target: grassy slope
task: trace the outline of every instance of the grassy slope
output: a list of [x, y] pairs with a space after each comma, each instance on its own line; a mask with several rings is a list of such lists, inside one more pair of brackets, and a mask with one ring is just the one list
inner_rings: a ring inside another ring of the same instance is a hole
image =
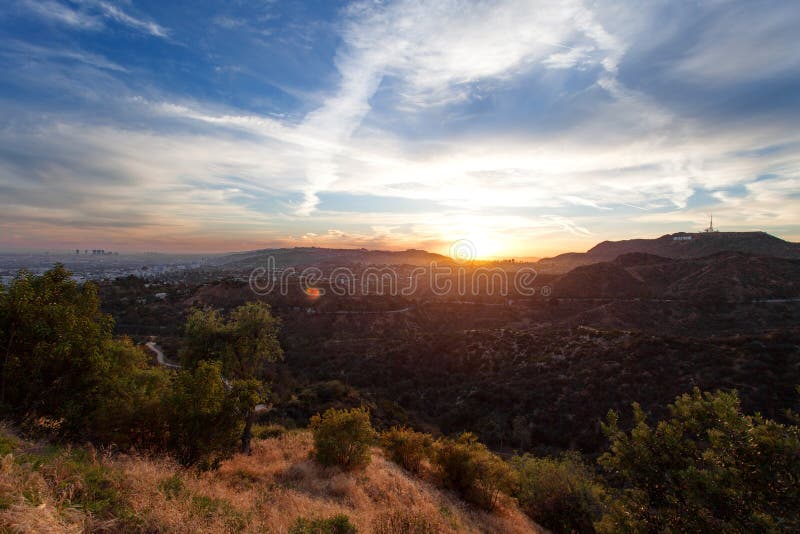
[[92, 449], [62, 449], [20, 440], [7, 430], [0, 430], [0, 532], [156, 531], [161, 532], [286, 532], [297, 517], [326, 517], [340, 513], [347, 514], [361, 533], [373, 532], [387, 514], [400, 512], [423, 518], [439, 532], [491, 532], [520, 533], [541, 531], [510, 501], [492, 515], [464, 504], [455, 496], [411, 475], [386, 459], [375, 448], [371, 465], [364, 471], [353, 473], [321, 468], [309, 459], [311, 439], [307, 432], [292, 433], [273, 439], [255, 441], [251, 457], [238, 455], [225, 462], [218, 471], [200, 474], [180, 468], [167, 459], [150, 459], [134, 456], [96, 454]]

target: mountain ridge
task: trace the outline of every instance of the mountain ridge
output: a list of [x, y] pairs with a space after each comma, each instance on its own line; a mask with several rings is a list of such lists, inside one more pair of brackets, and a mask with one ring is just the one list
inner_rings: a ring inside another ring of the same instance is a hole
[[788, 259], [800, 259], [800, 243], [789, 242], [762, 231], [753, 232], [700, 232], [696, 233], [682, 232], [664, 235], [657, 238], [640, 238], [616, 241], [602, 241], [584, 253], [569, 252], [549, 258], [544, 258], [535, 264], [540, 272], [564, 273], [576, 267], [606, 261], [612, 261], [621, 255], [633, 253], [642, 253], [674, 259], [688, 259], [705, 257], [722, 252], [737, 252]]

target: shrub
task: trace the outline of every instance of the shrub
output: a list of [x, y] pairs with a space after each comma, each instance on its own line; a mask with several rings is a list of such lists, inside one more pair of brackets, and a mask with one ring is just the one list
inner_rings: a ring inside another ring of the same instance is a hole
[[429, 434], [421, 433], [405, 427], [393, 427], [389, 430], [381, 433], [381, 446], [388, 453], [391, 460], [409, 470], [416, 473], [420, 472], [423, 460], [430, 457], [432, 453], [433, 439]]
[[357, 531], [350, 521], [347, 515], [339, 514], [328, 518], [320, 519], [315, 519], [297, 518], [295, 522], [289, 530], [289, 534], [355, 534]]
[[418, 514], [400, 511], [382, 513], [373, 520], [371, 524], [371, 530], [372, 534], [395, 534], [399, 533], [408, 534], [436, 534], [442, 530], [428, 518]]
[[629, 433], [619, 430], [617, 413], [609, 412], [608, 421], [603, 428], [611, 441], [610, 450], [598, 459], [618, 491], [608, 512], [597, 526], [603, 532], [637, 531], [666, 532], [731, 532], [800, 531], [800, 427], [775, 423], [758, 415], [749, 416], [742, 413], [738, 395], [734, 392], [701, 393], [696, 387], [693, 393], [680, 396], [669, 408], [670, 416], [653, 427], [647, 424], [645, 413], [634, 403], [634, 427]]
[[512, 492], [516, 484], [516, 474], [509, 465], [477, 441], [477, 437], [471, 433], [464, 433], [456, 440], [440, 440], [437, 444], [435, 460], [445, 486], [456, 491], [468, 501], [490, 511], [497, 506], [501, 492]]
[[516, 496], [523, 511], [539, 524], [557, 533], [584, 532], [594, 532], [593, 523], [600, 519], [603, 494], [603, 487], [595, 481], [593, 474], [576, 453], [568, 453], [559, 458], [538, 458], [527, 454], [514, 457], [511, 462], [518, 474], [518, 486]]
[[370, 447], [377, 436], [370, 423], [369, 413], [366, 408], [356, 408], [348, 410], [329, 409], [322, 416], [318, 414], [312, 417], [310, 422], [314, 440], [314, 454], [317, 461], [326, 466], [338, 466], [347, 470], [354, 469], [368, 465], [370, 461]]

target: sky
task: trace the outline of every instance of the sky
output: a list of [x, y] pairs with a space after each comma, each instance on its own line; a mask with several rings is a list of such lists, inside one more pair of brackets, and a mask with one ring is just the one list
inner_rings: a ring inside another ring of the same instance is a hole
[[800, 242], [800, 5], [796, 1], [659, 0], [603, 1], [474, 0], [318, 1], [9, 0], [0, 14], [0, 249], [100, 249], [124, 251], [217, 252], [284, 246], [419, 248], [444, 253], [454, 240], [471, 240], [479, 257], [538, 257], [587, 249], [598, 242], [704, 229], [710, 212], [722, 231], [762, 230]]

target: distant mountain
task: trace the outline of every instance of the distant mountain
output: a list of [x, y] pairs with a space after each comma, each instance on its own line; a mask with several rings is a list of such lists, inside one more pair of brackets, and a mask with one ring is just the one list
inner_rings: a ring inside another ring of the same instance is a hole
[[766, 299], [800, 298], [800, 259], [790, 259], [733, 252], [721, 252], [700, 258], [674, 259], [643, 253], [623, 254], [611, 262], [602, 262], [577, 267], [554, 281], [554, 296], [566, 298], [628, 298], [632, 297], [702, 301], [739, 302]]
[[452, 261], [448, 257], [422, 250], [412, 249], [401, 251], [391, 251], [360, 249], [335, 249], [312, 247], [296, 247], [294, 248], [266, 249], [236, 253], [218, 257], [209, 262], [210, 265], [226, 269], [250, 269], [260, 266], [266, 266], [268, 258], [272, 257], [277, 268], [303, 266], [346, 266], [359, 264], [368, 265], [428, 265], [432, 262], [442, 263]]
[[562, 273], [583, 265], [612, 261], [623, 254], [640, 253], [676, 259], [699, 258], [722, 252], [739, 252], [779, 258], [800, 259], [800, 243], [788, 242], [764, 232], [706, 232], [702, 233], [678, 233], [665, 235], [655, 239], [635, 239], [619, 241], [603, 241], [585, 253], [566, 253], [550, 258], [545, 258], [536, 263], [537, 270], [544, 273]]

